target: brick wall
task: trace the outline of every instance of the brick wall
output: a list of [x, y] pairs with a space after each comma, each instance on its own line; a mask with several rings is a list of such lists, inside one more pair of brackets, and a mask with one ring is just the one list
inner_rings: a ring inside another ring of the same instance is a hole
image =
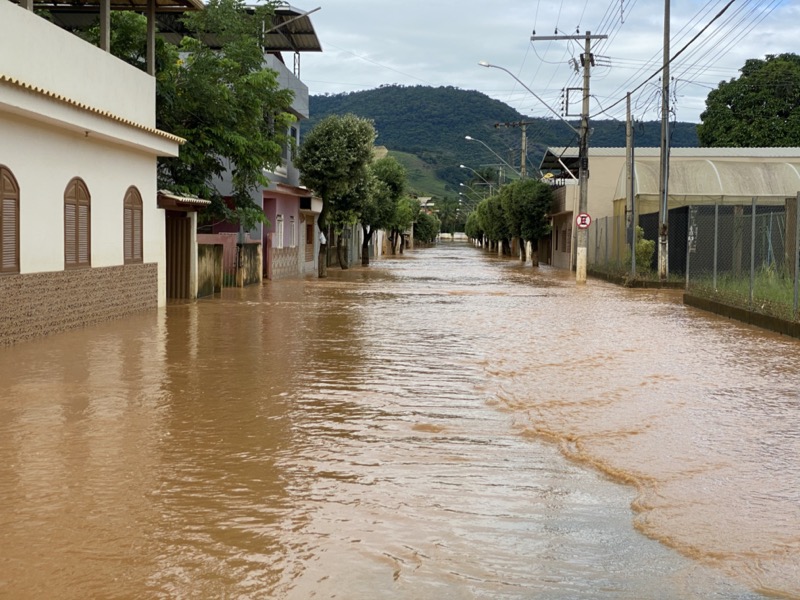
[[0, 346], [118, 318], [136, 312], [158, 308], [158, 274], [157, 263], [146, 264], [0, 276]]

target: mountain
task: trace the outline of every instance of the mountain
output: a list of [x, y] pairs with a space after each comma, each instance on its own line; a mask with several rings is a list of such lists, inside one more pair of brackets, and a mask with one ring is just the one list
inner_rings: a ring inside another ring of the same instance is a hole
[[[401, 153], [417, 157], [422, 163], [418, 170], [424, 173], [424, 182], [408, 173], [412, 188], [421, 195], [439, 195], [443, 189], [452, 194], [457, 194], [459, 183], [470, 179], [458, 165], [463, 164], [476, 169], [505, 162], [517, 168], [520, 163], [521, 133], [520, 122], [527, 122], [527, 169], [531, 172], [536, 170], [547, 146], [577, 146], [577, 136], [566, 124], [555, 118], [532, 118], [521, 114], [511, 107], [480, 92], [450, 87], [410, 86], [387, 85], [371, 90], [332, 95], [311, 95], [310, 100], [311, 119], [302, 128], [307, 132], [320, 120], [329, 115], [350, 113], [373, 120], [377, 131], [376, 145], [386, 146], [392, 154]], [[590, 145], [596, 147], [625, 146], [625, 122], [609, 120], [592, 120], [591, 125]], [[698, 142], [695, 123], [676, 123], [671, 125], [673, 147], [697, 147]], [[636, 143], [638, 147], [659, 145], [660, 123], [656, 122], [636, 123]], [[432, 186], [431, 174], [441, 181]], [[578, 120], [569, 122], [577, 129], [579, 125]], [[412, 162], [407, 156], [401, 161], [405, 164]], [[466, 135], [481, 141], [467, 141]]]

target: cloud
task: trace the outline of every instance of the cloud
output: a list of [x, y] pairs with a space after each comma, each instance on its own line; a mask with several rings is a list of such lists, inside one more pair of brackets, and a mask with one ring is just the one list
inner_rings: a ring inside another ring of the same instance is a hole
[[[331, 94], [375, 88], [387, 84], [447, 86], [476, 90], [507, 103], [528, 116], [549, 116], [550, 111], [503, 71], [478, 67], [480, 59], [507, 68], [556, 110], [561, 110], [562, 88], [581, 86], [581, 75], [568, 65], [571, 58], [579, 60], [583, 44], [572, 41], [530, 41], [534, 29], [538, 36], [589, 31], [608, 35], [608, 40], [593, 42], [596, 59], [591, 88], [593, 114], [621, 100], [627, 92], [641, 85], [636, 94], [637, 118], [658, 119], [658, 76], [643, 84], [662, 64], [664, 0], [562, 1], [500, 0], [490, 3], [474, 0], [379, 2], [363, 0], [340, 0], [326, 3], [311, 17], [325, 52], [303, 55], [301, 76], [312, 94]], [[748, 58], [763, 58], [764, 54], [798, 51], [800, 8], [786, 0], [738, 0], [671, 66], [671, 76], [676, 78], [673, 109], [679, 120], [698, 122], [708, 92], [722, 80], [738, 76], [738, 70]], [[729, 0], [671, 0], [672, 54], [678, 51], [726, 6]], [[608, 118], [624, 118], [624, 101], [608, 111]]]

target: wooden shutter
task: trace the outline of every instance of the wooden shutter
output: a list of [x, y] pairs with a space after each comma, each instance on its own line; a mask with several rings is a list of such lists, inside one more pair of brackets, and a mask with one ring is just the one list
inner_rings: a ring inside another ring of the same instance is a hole
[[129, 263], [133, 258], [133, 210], [128, 207], [124, 207], [124, 261]]
[[17, 199], [14, 197], [4, 197], [2, 200], [2, 212], [0, 218], [2, 245], [0, 249], [0, 256], [2, 256], [2, 264], [0, 264], [0, 271], [5, 272], [17, 272], [19, 268], [18, 255], [18, 230]]
[[91, 234], [90, 211], [90, 197], [87, 187], [78, 177], [69, 182], [64, 196], [65, 210], [65, 268], [91, 267]]
[[78, 263], [81, 265], [90, 265], [89, 244], [89, 206], [78, 205]]
[[135, 186], [130, 186], [127, 191], [124, 200], [124, 226], [123, 231], [124, 263], [141, 263], [143, 258], [143, 233], [142, 229], [143, 225], [143, 206], [140, 194]]
[[138, 208], [133, 210], [133, 239], [132, 256], [133, 260], [139, 262], [143, 261], [143, 253], [142, 242], [143, 238], [142, 223], [143, 213], [141, 205]]
[[76, 235], [77, 231], [76, 218], [76, 204], [65, 204], [65, 266], [77, 266], [77, 258]]

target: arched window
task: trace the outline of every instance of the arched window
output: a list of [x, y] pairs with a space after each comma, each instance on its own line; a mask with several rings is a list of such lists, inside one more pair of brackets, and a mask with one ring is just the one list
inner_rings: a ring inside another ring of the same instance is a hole
[[9, 169], [0, 164], [0, 273], [19, 273], [19, 188], [13, 175]]
[[124, 252], [124, 264], [143, 263], [143, 230], [142, 226], [143, 218], [142, 206], [143, 206], [141, 195], [135, 186], [130, 186], [127, 191], [124, 200], [124, 230], [123, 234]]
[[90, 238], [91, 234], [90, 203], [90, 195], [84, 182], [79, 178], [74, 178], [68, 184], [64, 194], [65, 256], [65, 268], [82, 268], [91, 266], [91, 249]]

